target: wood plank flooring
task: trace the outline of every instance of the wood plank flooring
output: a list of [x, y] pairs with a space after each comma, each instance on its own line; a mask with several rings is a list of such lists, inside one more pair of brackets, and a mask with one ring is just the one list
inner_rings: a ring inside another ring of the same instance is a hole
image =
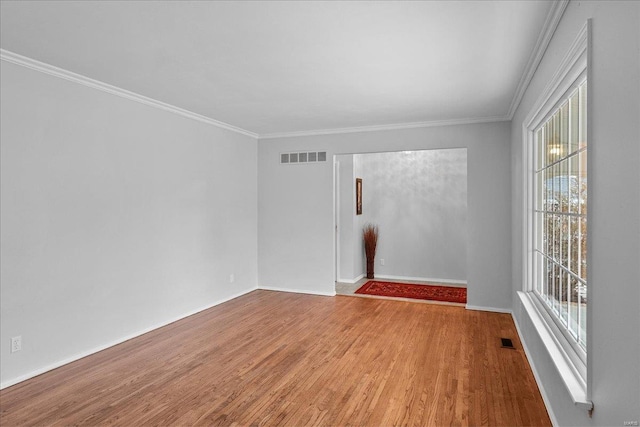
[[[407, 425], [433, 426], [456, 425], [547, 425], [551, 424], [509, 314], [469, 311], [459, 307], [342, 296], [328, 297], [258, 290], [4, 390], [0, 391], [0, 422], [1, 426], [26, 425], [239, 425], [338, 426], [349, 425], [376, 426]], [[499, 337], [512, 337], [516, 350], [501, 349]]]

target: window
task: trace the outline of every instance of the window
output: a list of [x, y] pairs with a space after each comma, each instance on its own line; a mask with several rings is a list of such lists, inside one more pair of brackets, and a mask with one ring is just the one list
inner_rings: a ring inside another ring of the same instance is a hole
[[588, 86], [589, 82], [588, 53], [590, 42], [590, 21], [587, 21], [561, 63], [559, 68], [523, 123], [523, 195], [523, 291], [518, 293], [522, 306], [556, 366], [575, 403], [589, 410], [594, 409], [589, 394], [587, 371], [589, 350], [588, 293], [589, 285], [588, 214]]
[[556, 323], [582, 360], [586, 362], [587, 265], [587, 134], [586, 119], [587, 88], [586, 81], [582, 79], [547, 120], [535, 129], [533, 181], [534, 187], [532, 264], [533, 268], [532, 290]]

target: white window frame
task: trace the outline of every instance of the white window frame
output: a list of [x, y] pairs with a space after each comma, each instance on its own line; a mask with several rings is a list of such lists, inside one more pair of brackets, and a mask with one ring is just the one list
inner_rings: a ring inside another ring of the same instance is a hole
[[[591, 309], [587, 309], [587, 348], [585, 352], [573, 343], [554, 316], [549, 313], [546, 305], [534, 291], [533, 273], [534, 239], [534, 214], [535, 135], [535, 131], [551, 117], [576, 87], [586, 79], [587, 83], [587, 130], [588, 146], [592, 146], [590, 127], [591, 118], [590, 87], [590, 68], [591, 24], [590, 19], [582, 29], [547, 87], [523, 123], [523, 291], [518, 293], [524, 307], [556, 365], [559, 373], [573, 399], [574, 403], [592, 410], [593, 404], [590, 399], [588, 383], [589, 375], [588, 355], [591, 344]], [[590, 249], [587, 253], [587, 267], [588, 277], [593, 277], [590, 273]], [[587, 174], [592, 175], [590, 155], [587, 158]], [[587, 247], [590, 248], [590, 233], [587, 233]], [[587, 218], [589, 215], [591, 202], [587, 205]], [[591, 200], [589, 186], [587, 199]], [[591, 297], [588, 304], [592, 305]]]

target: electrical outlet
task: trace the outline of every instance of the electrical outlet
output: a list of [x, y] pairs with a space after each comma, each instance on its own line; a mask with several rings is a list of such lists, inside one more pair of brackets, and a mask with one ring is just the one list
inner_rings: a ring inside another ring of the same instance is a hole
[[21, 350], [22, 349], [22, 345], [21, 336], [16, 336], [18, 337], [12, 337], [11, 340], [11, 353], [13, 353]]
[[235, 279], [235, 275], [232, 273], [231, 275], [230, 273], [229, 279], [229, 283], [234, 283]]
[[382, 264], [384, 267], [385, 263], [385, 259], [380, 259], [381, 266]]

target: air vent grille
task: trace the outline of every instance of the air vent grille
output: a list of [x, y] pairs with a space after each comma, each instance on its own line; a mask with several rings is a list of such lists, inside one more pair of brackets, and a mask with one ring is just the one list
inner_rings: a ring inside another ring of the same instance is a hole
[[327, 154], [326, 156], [326, 151], [315, 151], [311, 152], [304, 152], [282, 153], [280, 155], [280, 164], [305, 164], [322, 162], [326, 162]]
[[501, 346], [502, 348], [515, 349], [515, 348], [511, 339], [507, 338], [501, 338]]

